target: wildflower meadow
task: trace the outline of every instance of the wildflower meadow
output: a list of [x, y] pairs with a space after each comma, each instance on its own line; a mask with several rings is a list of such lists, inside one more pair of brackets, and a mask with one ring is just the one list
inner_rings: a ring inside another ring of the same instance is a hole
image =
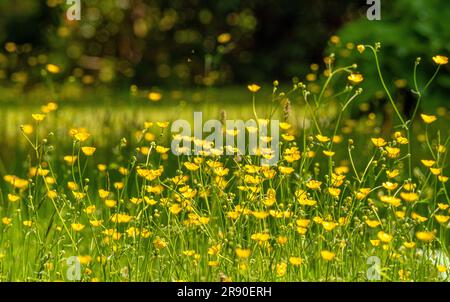
[[[325, 38], [332, 49], [314, 62], [303, 62], [304, 75], [285, 80], [269, 74], [226, 88], [216, 86], [225, 70], [205, 70], [200, 89], [181, 85], [149, 86], [127, 82], [118, 90], [106, 88], [111, 70], [106, 60], [101, 63], [97, 74], [85, 72], [81, 67], [67, 74], [67, 66], [50, 55], [34, 55], [18, 42], [6, 42], [4, 54], [0, 54], [0, 76], [10, 71], [20, 90], [2, 85], [0, 97], [0, 281], [77, 281], [82, 282], [189, 281], [389, 281], [449, 281], [450, 251], [450, 212], [448, 151], [450, 139], [448, 101], [430, 107], [434, 94], [448, 74], [448, 52], [431, 52], [420, 57], [410, 56], [403, 74], [391, 75], [392, 70], [385, 63], [392, 54], [383, 42], [349, 41], [337, 35]], [[237, 33], [232, 31], [213, 35], [217, 56], [232, 48]], [[158, 26], [163, 33], [179, 18], [167, 9]], [[243, 21], [243, 37], [249, 34], [249, 11], [230, 18]], [[14, 73], [3, 65], [23, 58], [29, 63]], [[71, 21], [57, 30], [64, 41], [72, 27]], [[134, 24], [135, 36], [142, 35], [147, 25], [138, 20]], [[82, 66], [98, 64], [92, 56], [79, 59]], [[131, 74], [129, 65], [120, 61], [118, 70]], [[163, 79], [168, 67], [164, 64], [156, 68]], [[191, 33], [180, 34], [181, 43], [195, 35]], [[409, 97], [410, 109], [402, 98], [402, 90]], [[68, 54], [75, 56], [75, 46], [68, 46]], [[183, 74], [184, 67], [176, 67], [174, 73]], [[26, 90], [31, 81], [39, 88]], [[95, 48], [97, 44], [87, 42], [87, 49]], [[376, 90], [366, 89], [365, 83], [370, 83]], [[195, 56], [192, 51], [185, 61]], [[203, 13], [201, 21], [210, 15]]]

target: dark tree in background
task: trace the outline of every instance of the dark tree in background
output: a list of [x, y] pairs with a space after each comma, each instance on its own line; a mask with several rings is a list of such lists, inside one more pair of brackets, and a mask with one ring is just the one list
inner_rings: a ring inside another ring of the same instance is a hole
[[[65, 73], [83, 78], [86, 83], [127, 83], [169, 85], [191, 84], [214, 85], [255, 81], [265, 81], [276, 78], [281, 80], [304, 74], [310, 62], [320, 62], [329, 36], [345, 23], [360, 16], [357, 9], [364, 5], [361, 1], [305, 0], [301, 1], [279, 0], [235, 0], [217, 1], [193, 0], [82, 0], [82, 16], [80, 21], [68, 21], [65, 17], [66, 3], [62, 0], [24, 0], [20, 1], [1, 1], [0, 6], [0, 43], [14, 42], [20, 46], [29, 42], [34, 49], [25, 51], [30, 55], [48, 54], [48, 60], [61, 65]], [[0, 62], [0, 66], [9, 76], [21, 66], [20, 55], [14, 64]]]
[[291, 1], [287, 0], [271, 1], [255, 1], [255, 13], [260, 21], [254, 36], [255, 43], [251, 47], [255, 57], [249, 64], [248, 72], [240, 74], [243, 81], [255, 76], [251, 71], [258, 70], [256, 74], [261, 81], [268, 77], [285, 79], [300, 75], [304, 75], [307, 71], [309, 63], [322, 62], [324, 49], [330, 36], [345, 23], [358, 17], [359, 1], [306, 0], [302, 1]]

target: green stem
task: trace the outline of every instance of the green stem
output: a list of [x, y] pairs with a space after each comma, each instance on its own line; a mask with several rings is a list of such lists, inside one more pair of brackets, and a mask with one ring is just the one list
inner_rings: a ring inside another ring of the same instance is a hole
[[252, 105], [253, 113], [255, 117], [257, 124], [258, 122], [258, 117], [256, 111], [256, 107], [255, 102], [256, 104], [256, 97], [254, 92], [253, 94], [252, 101]]
[[377, 52], [371, 45], [366, 45], [366, 47], [370, 48], [372, 51], [374, 55], [375, 61], [377, 68], [378, 74], [383, 87], [395, 111], [397, 115], [403, 126], [403, 127], [407, 128], [407, 126], [396, 105], [387, 87], [382, 74], [380, 66], [378, 57]]

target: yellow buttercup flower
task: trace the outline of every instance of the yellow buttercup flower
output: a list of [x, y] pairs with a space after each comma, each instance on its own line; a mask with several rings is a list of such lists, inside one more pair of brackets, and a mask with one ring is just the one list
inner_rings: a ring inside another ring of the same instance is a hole
[[450, 216], [446, 215], [435, 215], [435, 217], [436, 221], [437, 221], [442, 224], [447, 223], [449, 221], [450, 217]]
[[442, 168], [430, 168], [430, 170], [432, 174], [437, 176], [441, 174], [442, 172]]
[[315, 152], [311, 150], [306, 153], [306, 154], [308, 158], [314, 158], [316, 156], [316, 152]]
[[183, 251], [182, 254], [186, 256], [190, 257], [196, 254], [196, 251], [194, 250], [185, 250], [187, 251]]
[[371, 138], [372, 143], [377, 147], [382, 147], [386, 145], [388, 143], [382, 138]]
[[306, 185], [309, 189], [316, 190], [320, 189], [320, 187], [322, 183], [322, 182], [315, 180], [311, 180], [307, 182]]
[[365, 50], [365, 46], [361, 44], [357, 46], [357, 49], [359, 53], [363, 53]]
[[438, 208], [441, 210], [447, 210], [450, 206], [448, 204], [438, 203]]
[[277, 239], [277, 243], [281, 245], [285, 245], [288, 241], [288, 237], [284, 236], [279, 236]]
[[85, 208], [87, 209], [84, 209], [85, 213], [89, 215], [93, 214], [96, 210], [96, 206], [95, 205], [91, 205]]
[[419, 198], [419, 194], [414, 192], [402, 192], [401, 191], [400, 196], [404, 201], [409, 202], [414, 202], [418, 200]]
[[317, 223], [318, 224], [322, 224], [323, 220], [321, 217], [317, 216], [316, 215], [313, 219], [313, 221]]
[[422, 164], [429, 168], [433, 166], [436, 162], [437, 161], [431, 160], [421, 160]]
[[441, 153], [445, 153], [447, 149], [446, 146], [439, 144], [437, 148], [438, 152]]
[[176, 215], [180, 213], [182, 211], [182, 207], [178, 204], [172, 204], [174, 205], [170, 206], [169, 210], [172, 214]]
[[445, 273], [447, 271], [447, 267], [444, 265], [437, 265], [436, 267], [438, 271], [438, 272], [443, 273]]
[[371, 239], [373, 240], [370, 240], [371, 245], [375, 247], [379, 246], [380, 242], [380, 240], [375, 239]]
[[305, 235], [307, 233], [308, 229], [303, 227], [299, 227], [298, 226], [297, 231], [300, 235]]
[[231, 39], [232, 38], [231, 34], [227, 33], [223, 33], [218, 36], [217, 35], [217, 40], [220, 44], [224, 44], [228, 43]]
[[311, 206], [315, 206], [317, 203], [318, 202], [312, 199], [300, 199], [298, 200], [300, 205]]
[[103, 199], [107, 198], [110, 194], [110, 192], [106, 190], [101, 189], [100, 188], [98, 192], [101, 199]]
[[330, 37], [330, 42], [334, 44], [339, 44], [341, 40], [339, 36], [335, 35], [334, 35]]
[[5, 175], [4, 178], [5, 181], [14, 187], [23, 190], [21, 189], [25, 189], [28, 185], [29, 184], [28, 180], [22, 179], [16, 176], [10, 175]]
[[218, 261], [208, 261], [208, 266], [211, 267], [218, 267], [220, 264], [220, 262]]
[[72, 229], [76, 232], [82, 231], [85, 227], [83, 224], [79, 223], [72, 223], [71, 226]]
[[359, 192], [356, 192], [356, 197], [358, 200], [362, 200], [363, 199], [370, 193], [371, 189], [369, 188], [362, 188], [357, 191]]
[[399, 144], [404, 145], [409, 143], [409, 142], [408, 138], [401, 136], [403, 135], [399, 135], [395, 137], [396, 140]]
[[251, 251], [250, 249], [236, 248], [235, 250], [237, 257], [242, 259], [246, 259], [251, 256]]
[[158, 121], [157, 123], [156, 121], [157, 126], [164, 129], [165, 127], [166, 129], [169, 125], [169, 122], [164, 122]]
[[148, 99], [151, 101], [156, 102], [160, 101], [162, 98], [162, 94], [158, 92], [150, 92], [148, 95]]
[[111, 221], [114, 223], [127, 223], [131, 221], [132, 218], [133, 217], [127, 214], [118, 213], [111, 216]]
[[280, 124], [279, 122], [279, 127], [283, 130], [288, 130], [293, 126], [290, 124], [285, 122], [281, 122]]
[[398, 271], [399, 276], [400, 280], [408, 280], [410, 278], [411, 272], [410, 272], [402, 269]]
[[270, 235], [267, 233], [254, 233], [256, 234], [252, 234], [250, 238], [255, 241], [259, 242], [260, 244], [269, 240], [270, 239]]
[[251, 213], [255, 218], [260, 219], [264, 219], [268, 217], [269, 215], [270, 214], [264, 211], [254, 211]]
[[112, 200], [106, 200], [104, 201], [105, 205], [109, 208], [112, 208], [116, 206], [117, 202], [118, 201]]
[[397, 158], [400, 154], [400, 150], [399, 148], [391, 147], [387, 146], [386, 148], [385, 146], [385, 149], [389, 158]]
[[327, 189], [329, 190], [328, 191], [330, 194], [331, 195], [336, 198], [337, 198], [340, 196], [341, 190], [339, 188], [335, 188], [331, 187]]
[[300, 257], [290, 257], [289, 259], [289, 263], [294, 266], [300, 266], [303, 262], [302, 258]]
[[384, 188], [390, 191], [395, 190], [398, 186], [398, 184], [397, 183], [393, 183], [388, 181], [386, 183], [385, 181], [382, 185]]
[[386, 174], [388, 178], [394, 178], [398, 176], [400, 172], [399, 171], [398, 169], [393, 169], [395, 170], [386, 170]]
[[81, 149], [83, 153], [87, 156], [91, 156], [95, 153], [96, 149], [95, 147], [82, 147]]
[[208, 249], [208, 255], [212, 255], [213, 256], [218, 255], [221, 249], [221, 245], [219, 244], [215, 245], [214, 245], [209, 248]]
[[448, 181], [448, 177], [447, 176], [439, 175], [438, 178], [438, 180], [444, 183], [446, 183]]
[[281, 173], [286, 175], [290, 174], [294, 172], [294, 169], [292, 167], [288, 167], [280, 166], [278, 168], [280, 172]]
[[276, 265], [276, 271], [277, 277], [282, 277], [286, 274], [287, 270], [287, 264], [283, 262]]
[[419, 222], [424, 222], [428, 220], [429, 219], [425, 217], [418, 214], [419, 213], [414, 212], [411, 214], [411, 218], [414, 220], [415, 220]]
[[53, 74], [57, 74], [60, 73], [61, 69], [60, 67], [54, 64], [47, 64], [46, 67], [47, 71]]
[[157, 201], [152, 198], [148, 198], [147, 196], [144, 196], [145, 203], [151, 206], [153, 206], [158, 203]]
[[307, 228], [310, 222], [310, 220], [308, 219], [298, 219], [296, 222], [297, 226], [305, 228]]
[[342, 174], [338, 174], [332, 173], [331, 184], [332, 186], [337, 187], [341, 186], [344, 183], [346, 176]]
[[423, 121], [427, 124], [430, 124], [437, 120], [437, 117], [433, 115], [431, 115], [421, 114], [421, 117]]
[[362, 82], [364, 79], [363, 75], [355, 73], [353, 73], [349, 75], [348, 78], [349, 81], [354, 84], [358, 84]]
[[378, 227], [381, 223], [377, 220], [366, 220], [365, 222], [369, 227], [374, 228]]
[[323, 153], [325, 156], [330, 157], [331, 157], [335, 155], [335, 152], [328, 150], [324, 150]]
[[398, 197], [383, 195], [385, 196], [381, 196], [380, 199], [381, 201], [391, 205], [395, 207], [397, 207], [401, 205], [401, 199], [397, 198]]
[[80, 264], [84, 265], [88, 265], [92, 260], [92, 257], [88, 255], [82, 255], [77, 257], [80, 263]]
[[58, 104], [54, 102], [48, 102], [46, 106], [47, 108], [50, 112], [55, 111], [58, 109]]
[[267, 195], [264, 200], [264, 204], [269, 207], [273, 205], [276, 201], [276, 191], [273, 189], [268, 189], [267, 191]]
[[448, 64], [448, 57], [440, 55], [435, 55], [437, 56], [433, 56], [433, 58], [432, 58], [435, 63], [439, 65], [444, 65]]
[[316, 139], [320, 142], [325, 143], [330, 141], [330, 138], [329, 137], [318, 134], [317, 136], [316, 134]]
[[86, 196], [86, 194], [82, 192], [78, 192], [74, 191], [72, 192], [76, 200], [80, 201], [81, 200]]
[[47, 196], [51, 199], [54, 199], [58, 197], [58, 193], [54, 190], [51, 190], [47, 192]]
[[415, 247], [416, 247], [416, 243], [414, 242], [404, 242], [403, 245], [404, 246], [409, 249], [411, 249]]
[[332, 142], [335, 144], [340, 144], [343, 140], [343, 136], [341, 135], [336, 135], [332, 137]]
[[256, 84], [251, 84], [247, 86], [248, 90], [253, 93], [259, 92], [258, 91], [262, 88]]
[[322, 223], [323, 228], [327, 231], [332, 231], [338, 224], [334, 222], [324, 221]]
[[83, 142], [87, 140], [91, 135], [87, 131], [83, 129], [78, 132], [73, 136], [77, 142], [78, 141]]
[[197, 164], [189, 162], [185, 162], [184, 165], [189, 171], [195, 171], [199, 169], [199, 166]]
[[336, 255], [336, 254], [332, 252], [327, 250], [324, 250], [320, 252], [322, 259], [327, 260], [325, 261], [330, 261], [334, 259]]
[[410, 202], [413, 202], [419, 200], [419, 194], [414, 192], [402, 192], [401, 191], [400, 196], [404, 201]]
[[383, 231], [379, 231], [377, 234], [378, 239], [385, 243], [388, 243], [392, 241], [393, 237], [393, 236]]
[[156, 146], [155, 150], [156, 150], [157, 153], [163, 154], [167, 153], [170, 149], [171, 148], [167, 148], [162, 146]]
[[295, 137], [293, 135], [283, 134], [282, 135], [283, 140], [290, 142], [290, 141], [294, 141], [295, 139]]
[[44, 114], [32, 114], [32, 118], [36, 121], [39, 122], [43, 121], [46, 117], [46, 115]]
[[18, 201], [19, 199], [20, 201], [20, 197], [16, 195], [12, 194], [8, 194], [8, 200], [13, 203]]
[[77, 156], [72, 156], [68, 155], [70, 156], [64, 156], [64, 158], [63, 158], [66, 163], [70, 165], [72, 165], [76, 162], [77, 158]]
[[96, 219], [88, 221], [90, 222], [91, 226], [96, 227], [98, 227], [102, 225], [103, 221], [101, 220], [94, 220]]
[[33, 133], [34, 129], [34, 127], [33, 126], [29, 124], [24, 124], [26, 125], [22, 125], [21, 130], [22, 130], [24, 134], [29, 135]]
[[434, 240], [435, 238], [435, 232], [423, 231], [419, 231], [421, 232], [416, 232], [416, 238], [424, 242], [430, 242]]
[[154, 241], [153, 240], [153, 245], [158, 249], [160, 250], [168, 246], [167, 242], [165, 240], [160, 238], [161, 237], [156, 237]]

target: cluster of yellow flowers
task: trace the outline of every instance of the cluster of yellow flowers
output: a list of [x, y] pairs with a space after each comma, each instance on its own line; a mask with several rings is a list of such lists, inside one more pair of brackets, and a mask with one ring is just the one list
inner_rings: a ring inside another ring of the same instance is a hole
[[[99, 156], [88, 128], [75, 128], [68, 130], [73, 143], [70, 154], [53, 151], [47, 138], [39, 137], [40, 124], [59, 107], [53, 102], [44, 106], [41, 113], [32, 114], [35, 124], [21, 130], [32, 148], [27, 176], [4, 175], [3, 179], [8, 186], [7, 198], [8, 206], [1, 208], [0, 263], [10, 256], [5, 238], [25, 238], [22, 249], [44, 246], [44, 252], [30, 252], [42, 264], [40, 268], [49, 279], [63, 279], [61, 259], [74, 252], [83, 267], [83, 280], [217, 280], [296, 280], [353, 279], [366, 272], [366, 257], [378, 256], [390, 278], [406, 280], [412, 278], [427, 280], [445, 272], [447, 267], [429, 257], [416, 257], [432, 250], [441, 252], [447, 260], [449, 215], [448, 177], [445, 173], [448, 141], [439, 136], [431, 140], [429, 132], [438, 121], [436, 115], [422, 114], [421, 118], [426, 127], [424, 147], [430, 155], [426, 158], [415, 158], [411, 148], [413, 138], [408, 129], [397, 130], [388, 137], [372, 136], [361, 151], [350, 137], [343, 147], [345, 133], [313, 127], [302, 135], [286, 119], [281, 125], [280, 160], [276, 166], [261, 165], [261, 154], [233, 157], [210, 153], [204, 156], [171, 156], [169, 147], [159, 143], [155, 131], [163, 135], [170, 122], [144, 122], [134, 145], [123, 139], [114, 151], [114, 158]], [[360, 84], [365, 78], [360, 74], [351, 72], [347, 79], [353, 84]], [[449, 62], [442, 55], [432, 58], [439, 66]], [[253, 83], [247, 89], [254, 95], [261, 89]], [[162, 95], [151, 92], [148, 98], [157, 102]], [[56, 66], [48, 65], [47, 70], [53, 73], [60, 72]], [[208, 143], [192, 137], [199, 146]], [[365, 155], [355, 161], [355, 151]], [[366, 46], [357, 46], [361, 53]]]

